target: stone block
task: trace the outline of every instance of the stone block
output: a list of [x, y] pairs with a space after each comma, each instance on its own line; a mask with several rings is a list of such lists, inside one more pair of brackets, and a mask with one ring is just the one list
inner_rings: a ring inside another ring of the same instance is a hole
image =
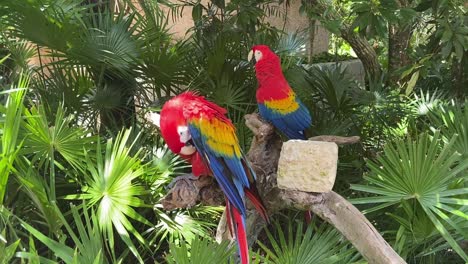
[[334, 184], [336, 176], [338, 157], [338, 146], [334, 143], [330, 142], [297, 140], [289, 140], [283, 144], [279, 160], [277, 176], [277, 181], [278, 187], [282, 189], [297, 190], [307, 192], [327, 192], [331, 190]]

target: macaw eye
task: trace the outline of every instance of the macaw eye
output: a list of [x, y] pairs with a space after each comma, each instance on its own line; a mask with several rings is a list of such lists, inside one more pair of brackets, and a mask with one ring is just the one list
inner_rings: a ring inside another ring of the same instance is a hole
[[255, 59], [257, 62], [261, 59], [262, 59], [263, 54], [262, 53], [261, 51], [257, 50], [256, 50], [254, 54], [255, 58]]
[[191, 138], [190, 132], [187, 126], [178, 126], [177, 129], [178, 135], [179, 133], [179, 138], [180, 142], [186, 144], [184, 143], [188, 142]]

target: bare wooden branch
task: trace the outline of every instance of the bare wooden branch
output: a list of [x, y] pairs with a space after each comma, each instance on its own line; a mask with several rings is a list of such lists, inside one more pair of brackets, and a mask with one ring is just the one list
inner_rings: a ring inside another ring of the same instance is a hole
[[195, 177], [191, 174], [187, 174], [176, 178], [170, 185], [172, 186], [169, 192], [164, 196], [160, 202], [165, 210], [173, 210], [179, 208], [189, 208], [200, 202], [207, 205], [221, 205], [224, 203], [224, 199], [222, 191], [214, 181], [212, 177], [207, 176], [199, 177]]
[[[325, 193], [311, 193], [278, 189], [276, 183], [276, 172], [282, 144], [281, 140], [271, 125], [261, 120], [257, 114], [250, 114], [245, 116], [247, 126], [253, 131], [254, 135], [250, 149], [247, 155], [257, 175], [257, 187], [266, 205], [269, 215], [286, 208], [295, 208], [301, 210], [310, 210], [339, 230], [370, 263], [395, 264], [406, 263], [403, 259], [392, 249], [375, 228], [365, 217], [362, 213], [345, 199], [333, 191]], [[194, 201], [203, 201], [199, 190], [206, 188], [220, 189], [212, 183], [197, 183], [200, 179], [188, 184], [182, 180], [177, 182], [170, 193], [171, 197], [166, 199], [167, 209], [188, 205], [192, 206]], [[265, 224], [249, 203], [247, 204], [248, 210], [247, 222], [248, 239], [250, 243], [254, 242]], [[320, 136], [312, 138], [312, 140], [334, 142], [340, 145], [360, 142], [358, 137]], [[224, 217], [219, 223], [217, 233], [217, 240], [228, 240], [232, 239]], [[187, 192], [185, 188], [191, 188]]]

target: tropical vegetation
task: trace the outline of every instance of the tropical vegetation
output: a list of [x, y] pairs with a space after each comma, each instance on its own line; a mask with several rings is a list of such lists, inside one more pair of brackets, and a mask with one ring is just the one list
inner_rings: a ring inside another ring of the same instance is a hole
[[[299, 32], [287, 32], [270, 24], [267, 17], [291, 18], [285, 10], [292, 1], [276, 0], [188, 1], [124, 0], [3, 0], [0, 4], [0, 263], [229, 263], [236, 259], [236, 250], [227, 243], [214, 243], [214, 235], [223, 207], [197, 205], [192, 208], [165, 211], [160, 203], [172, 179], [190, 169], [187, 164], [169, 151], [154, 126], [145, 117], [158, 101], [187, 89], [196, 90], [227, 109], [237, 129], [242, 146], [247, 151], [253, 136], [243, 121], [243, 115], [256, 111], [254, 100], [256, 84], [253, 68], [246, 58], [251, 46], [260, 43], [270, 45], [281, 57], [285, 76], [312, 113], [313, 123], [308, 135], [361, 136], [360, 144], [340, 147], [337, 181], [334, 190], [355, 204], [376, 227], [397, 253], [409, 263], [468, 263], [468, 7], [464, 1], [394, 0], [369, 1], [353, 0], [302, 1], [300, 11], [309, 21], [310, 29]], [[357, 251], [332, 227], [316, 218], [306, 227], [301, 213], [287, 210], [274, 216], [252, 248], [252, 263], [366, 263]], [[360, 59], [366, 72], [365, 82], [359, 82], [342, 66], [323, 68], [314, 64], [322, 57], [335, 61], [351, 57]], [[328, 31], [332, 39], [328, 55], [313, 57], [306, 49], [318, 22]], [[190, 9], [194, 24], [183, 39], [175, 37], [169, 27]]]

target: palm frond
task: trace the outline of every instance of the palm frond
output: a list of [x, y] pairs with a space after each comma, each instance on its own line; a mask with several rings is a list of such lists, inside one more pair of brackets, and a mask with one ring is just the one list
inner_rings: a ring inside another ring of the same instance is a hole
[[169, 264], [194, 264], [217, 263], [228, 263], [229, 259], [233, 253], [233, 247], [229, 247], [229, 241], [224, 241], [220, 244], [205, 238], [205, 239], [195, 237], [192, 241], [190, 250], [188, 249], [185, 241], [181, 241], [180, 246], [174, 244], [170, 244], [170, 254], [166, 259]]
[[23, 75], [18, 82], [17, 88], [6, 92], [8, 96], [4, 110], [4, 116], [1, 121], [2, 134], [1, 135], [1, 149], [0, 172], [0, 204], [3, 204], [5, 193], [10, 172], [15, 158], [19, 149], [18, 146], [18, 138], [20, 126], [22, 122], [24, 106], [23, 104], [26, 93], [26, 87], [28, 87], [29, 81], [29, 77]]
[[74, 113], [83, 125], [89, 124], [93, 126], [98, 122], [97, 117], [98, 113], [94, 112], [92, 106], [87, 101], [92, 91], [95, 89], [96, 85], [91, 75], [84, 65], [70, 65], [65, 63], [61, 63], [55, 58], [53, 62], [45, 66], [41, 70], [37, 72], [37, 78], [33, 84], [35, 89], [39, 95], [41, 103], [45, 105], [45, 109], [58, 109], [63, 103], [63, 107], [67, 109], [69, 113]]
[[445, 94], [441, 92], [436, 91], [432, 92], [428, 91], [425, 94], [423, 90], [421, 90], [419, 95], [415, 93], [414, 95], [414, 99], [410, 102], [409, 106], [412, 113], [417, 116], [427, 115], [431, 111], [435, 110], [443, 101]]
[[452, 101], [452, 103], [448, 105], [439, 105], [439, 107], [435, 107], [428, 115], [431, 122], [430, 126], [433, 126], [432, 130], [439, 130], [443, 137], [445, 142], [448, 142], [453, 135], [457, 135], [454, 145], [454, 149], [459, 153], [463, 155], [463, 157], [468, 158], [468, 100], [463, 104]]
[[112, 138], [107, 141], [104, 157], [101, 154], [101, 145], [98, 140], [96, 164], [90, 157], [86, 156], [87, 170], [86, 180], [87, 186], [83, 187], [84, 193], [76, 195], [70, 195], [66, 197], [69, 199], [83, 199], [88, 200], [90, 205], [97, 205], [97, 215], [101, 228], [109, 242], [109, 246], [113, 248], [115, 244], [114, 237], [114, 228], [120, 237], [139, 261], [143, 262], [141, 257], [130, 237], [131, 233], [143, 245], [147, 245], [147, 242], [135, 228], [130, 219], [135, 220], [149, 226], [153, 225], [133, 208], [145, 206], [144, 201], [137, 197], [146, 192], [143, 186], [137, 184], [135, 180], [145, 173], [144, 168], [137, 157], [138, 153], [133, 156], [130, 153], [133, 143], [128, 142], [131, 130], [126, 130], [118, 134], [114, 141]]
[[426, 132], [413, 141], [409, 137], [408, 141], [399, 140], [392, 144], [387, 145], [384, 149], [384, 155], [377, 158], [377, 162], [368, 161], [367, 165], [371, 170], [371, 175], [365, 178], [369, 185], [351, 185], [352, 189], [369, 193], [375, 195], [370, 197], [353, 199], [354, 204], [380, 204], [367, 211], [379, 210], [386, 207], [400, 204], [406, 200], [415, 200], [440, 234], [461, 257], [466, 261], [468, 257], [463, 251], [449, 232], [447, 226], [454, 229], [458, 232], [465, 233], [450, 218], [446, 213], [468, 219], [468, 213], [458, 210], [459, 207], [468, 204], [468, 199], [465, 198], [468, 193], [468, 188], [459, 187], [455, 183], [465, 178], [468, 165], [468, 159], [453, 151], [456, 137], [452, 137], [447, 143], [443, 143], [440, 134], [437, 130], [431, 138]]
[[87, 7], [74, 0], [49, 1], [45, 0], [23, 1], [7, 0], [4, 4], [9, 12], [6, 18], [6, 24], [10, 26], [11, 33], [15, 36], [20, 38], [29, 40], [41, 46], [44, 46], [57, 51], [64, 52], [68, 50], [70, 43], [77, 43], [78, 32], [81, 32], [81, 25], [82, 11]]
[[37, 212], [39, 219], [34, 222], [46, 226], [51, 234], [59, 234], [62, 226], [61, 220], [54, 207], [55, 203], [49, 198], [49, 187], [47, 183], [41, 175], [39, 175], [39, 171], [35, 167], [26, 157], [22, 156], [15, 159], [15, 173], [16, 179], [20, 182], [22, 187], [21, 191], [25, 192], [34, 206], [32, 210]]
[[56, 171], [55, 167], [64, 168], [64, 165], [60, 163], [60, 158], [75, 168], [82, 167], [82, 161], [85, 156], [82, 150], [83, 147], [88, 148], [93, 141], [93, 137], [88, 137], [86, 131], [78, 127], [72, 127], [71, 124], [74, 117], [71, 115], [66, 116], [63, 104], [56, 109], [54, 122], [50, 122], [44, 106], [38, 105], [37, 107], [33, 107], [29, 110], [25, 111], [26, 121], [25, 125], [28, 135], [25, 141], [25, 146], [22, 150], [22, 154], [33, 154], [32, 163], [49, 172], [49, 194], [52, 201], [56, 201]]
[[[77, 227], [78, 233], [76, 233], [60, 211], [57, 206], [53, 207], [60, 219], [61, 223], [66, 229], [73, 242], [73, 246], [71, 247], [60, 241], [53, 240], [23, 220], [19, 219], [25, 229], [33, 236], [47, 246], [56, 256], [64, 261], [64, 263], [97, 263], [101, 264], [108, 263], [104, 256], [104, 251], [105, 249], [99, 229], [99, 222], [97, 217], [93, 211], [89, 213], [85, 205], [82, 206], [83, 210], [83, 219], [80, 214], [77, 207], [72, 205], [71, 208], [71, 212], [73, 216], [74, 223]], [[19, 252], [15, 255], [24, 259], [33, 260], [39, 256], [33, 252]], [[49, 263], [53, 262], [44, 258], [41, 258], [41, 263]]]
[[309, 82], [312, 89], [320, 94], [321, 101], [331, 110], [338, 113], [347, 113], [352, 112], [356, 104], [353, 98], [354, 93], [359, 89], [355, 81], [351, 77], [347, 75], [342, 67], [340, 65], [335, 69], [320, 69], [313, 67], [309, 68], [308, 71], [307, 81]]
[[[287, 264], [330, 263], [353, 263], [356, 254], [354, 249], [350, 247], [349, 242], [345, 241], [338, 231], [328, 226], [323, 225], [315, 231], [313, 225], [309, 225], [304, 234], [303, 229], [303, 221], [295, 223], [292, 220], [288, 221], [287, 232], [285, 232], [283, 227], [277, 222], [275, 223], [277, 236], [276, 238], [269, 230], [267, 234], [272, 250], [264, 244], [259, 242], [260, 247], [266, 252], [265, 263]], [[296, 226], [295, 231], [293, 226]]]

